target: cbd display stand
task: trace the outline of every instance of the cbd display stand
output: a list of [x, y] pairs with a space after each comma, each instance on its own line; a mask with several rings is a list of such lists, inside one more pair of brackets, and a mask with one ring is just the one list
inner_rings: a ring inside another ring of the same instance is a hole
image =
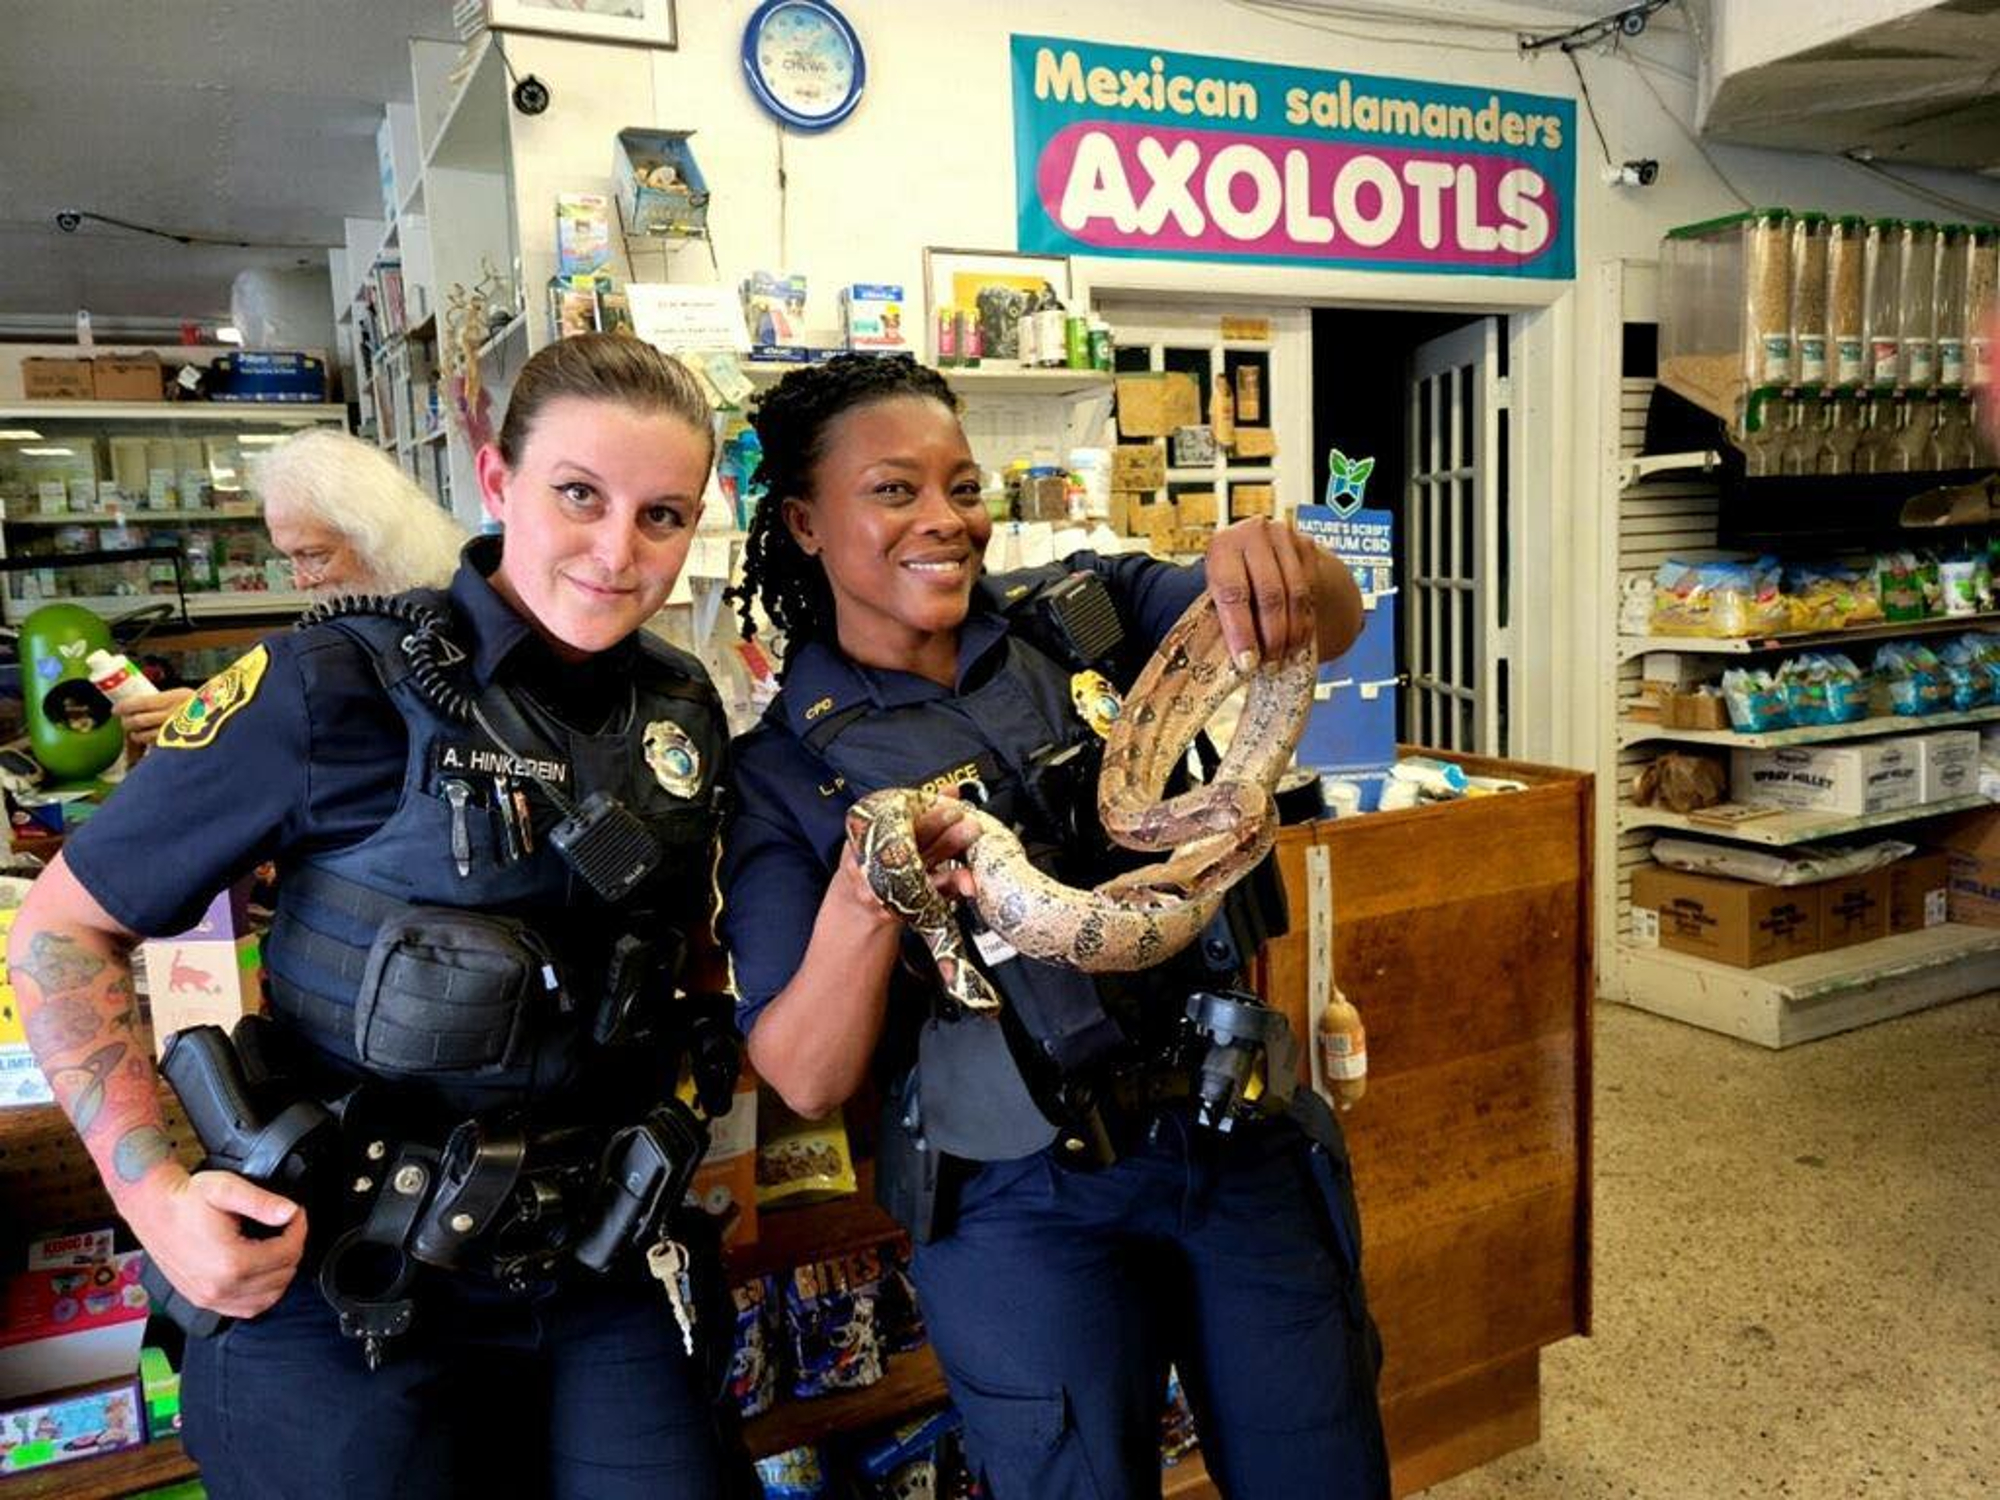
[[1527, 782], [1524, 792], [1284, 828], [1277, 843], [1291, 907], [1291, 934], [1268, 945], [1259, 963], [1259, 991], [1305, 1033], [1315, 975], [1314, 935], [1329, 977], [1361, 1010], [1367, 1030], [1369, 1081], [1364, 1099], [1342, 1116], [1361, 1206], [1367, 1286], [1386, 1352], [1380, 1392], [1396, 1494], [1409, 1494], [1535, 1441], [1539, 1434], [1539, 1350], [1590, 1328], [1590, 1011], [1592, 995], [1592, 778], [1577, 772], [1451, 755], [1470, 772]]

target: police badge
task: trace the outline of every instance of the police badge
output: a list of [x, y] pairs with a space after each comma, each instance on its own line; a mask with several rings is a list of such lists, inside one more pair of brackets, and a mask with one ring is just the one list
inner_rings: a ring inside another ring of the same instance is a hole
[[648, 725], [643, 734], [643, 756], [661, 786], [672, 795], [685, 799], [692, 798], [699, 789], [701, 781], [701, 761], [699, 751], [684, 728], [672, 720], [662, 719]]
[[1101, 737], [1107, 736], [1111, 727], [1122, 715], [1122, 701], [1116, 689], [1102, 674], [1093, 670], [1085, 670], [1072, 675], [1070, 687], [1073, 704], [1079, 716]]

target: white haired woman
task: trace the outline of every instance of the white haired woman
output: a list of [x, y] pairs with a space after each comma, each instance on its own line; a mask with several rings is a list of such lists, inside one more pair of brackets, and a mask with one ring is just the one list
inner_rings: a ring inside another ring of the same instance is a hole
[[[271, 541], [290, 563], [295, 587], [314, 596], [400, 593], [415, 587], [445, 587], [455, 572], [467, 534], [377, 446], [330, 429], [312, 429], [271, 448], [248, 464], [250, 488], [262, 501]], [[115, 705], [131, 743], [146, 747], [193, 692], [188, 688], [126, 698]]]

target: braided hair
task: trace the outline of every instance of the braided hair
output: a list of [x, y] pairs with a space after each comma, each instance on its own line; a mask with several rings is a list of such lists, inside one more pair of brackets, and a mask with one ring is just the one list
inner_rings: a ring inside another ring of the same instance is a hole
[[834, 601], [822, 564], [801, 550], [784, 519], [784, 501], [811, 497], [813, 471], [824, 454], [829, 430], [838, 418], [856, 408], [899, 397], [930, 398], [956, 413], [959, 404], [942, 376], [906, 355], [841, 354], [821, 365], [795, 369], [756, 401], [751, 420], [762, 446], [762, 458], [750, 481], [764, 490], [746, 541], [742, 583], [727, 592], [736, 603], [744, 639], [754, 634], [753, 609], [759, 604], [783, 638], [787, 652], [806, 639], [833, 634]]

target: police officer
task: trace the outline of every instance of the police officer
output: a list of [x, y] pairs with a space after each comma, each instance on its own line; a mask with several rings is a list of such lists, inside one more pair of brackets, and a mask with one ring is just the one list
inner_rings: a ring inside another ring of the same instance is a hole
[[[638, 342], [591, 335], [545, 347], [521, 370], [498, 442], [478, 454], [479, 489], [505, 535], [471, 542], [450, 588], [328, 608], [298, 632], [266, 641], [210, 682], [161, 732], [158, 746], [36, 884], [18, 918], [10, 957], [36, 1051], [121, 1212], [180, 1295], [239, 1322], [190, 1344], [184, 1380], [187, 1443], [215, 1497], [524, 1494], [714, 1498], [734, 1474], [680, 1324], [694, 1298], [686, 1277], [648, 1281], [642, 1255], [656, 1232], [666, 1259], [715, 1257], [606, 1179], [662, 1143], [682, 1156], [641, 1184], [669, 1181], [701, 1144], [671, 1097], [693, 991], [720, 977], [709, 932], [711, 859], [727, 733], [713, 688], [695, 660], [638, 630], [661, 607], [688, 552], [713, 454], [707, 402], [681, 366]], [[186, 1172], [170, 1150], [151, 1057], [136, 1029], [128, 955], [137, 936], [185, 930], [216, 891], [267, 859], [279, 863], [278, 913], [265, 947], [280, 1078], [303, 1100], [343, 1112], [337, 1207], [322, 1212], [223, 1171]]]
[[[925, 957], [873, 895], [845, 848], [843, 814], [855, 797], [886, 785], [953, 786], [1017, 828], [1036, 861], [1072, 884], [1093, 884], [1117, 866], [1096, 825], [1093, 791], [1108, 683], [1127, 686], [1157, 641], [1205, 586], [1216, 597], [1227, 642], [1251, 666], [1314, 641], [1323, 659], [1347, 647], [1361, 624], [1357, 590], [1341, 565], [1287, 528], [1256, 520], [1218, 532], [1200, 568], [1077, 553], [1051, 575], [981, 578], [990, 527], [977, 470], [942, 377], [907, 360], [856, 357], [788, 375], [758, 407], [766, 493], [749, 540], [742, 606], [746, 632], [759, 605], [784, 639], [783, 688], [762, 723], [735, 745], [735, 807], [724, 835], [722, 921], [752, 1063], [797, 1112], [816, 1117], [851, 1097], [874, 1067], [885, 1101], [877, 1181], [917, 1243], [913, 1269], [932, 1338], [994, 1500], [1128, 1499], [1159, 1495], [1158, 1425], [1168, 1365], [1176, 1364], [1196, 1414], [1211, 1475], [1238, 1500], [1386, 1496], [1387, 1467], [1374, 1396], [1379, 1354], [1360, 1287], [1358, 1230], [1337, 1126], [1309, 1092], [1293, 1114], [1247, 1119], [1227, 1133], [1200, 1124], [1190, 1076], [1199, 1046], [1182, 1019], [1188, 994], [1217, 980], [1196, 961], [1098, 981], [1021, 957], [987, 931], [971, 933], [981, 966], [1004, 1000], [1000, 1021], [953, 1011]], [[935, 886], [963, 897], [973, 877], [955, 862], [975, 835], [949, 804], [919, 821], [918, 838]]]

